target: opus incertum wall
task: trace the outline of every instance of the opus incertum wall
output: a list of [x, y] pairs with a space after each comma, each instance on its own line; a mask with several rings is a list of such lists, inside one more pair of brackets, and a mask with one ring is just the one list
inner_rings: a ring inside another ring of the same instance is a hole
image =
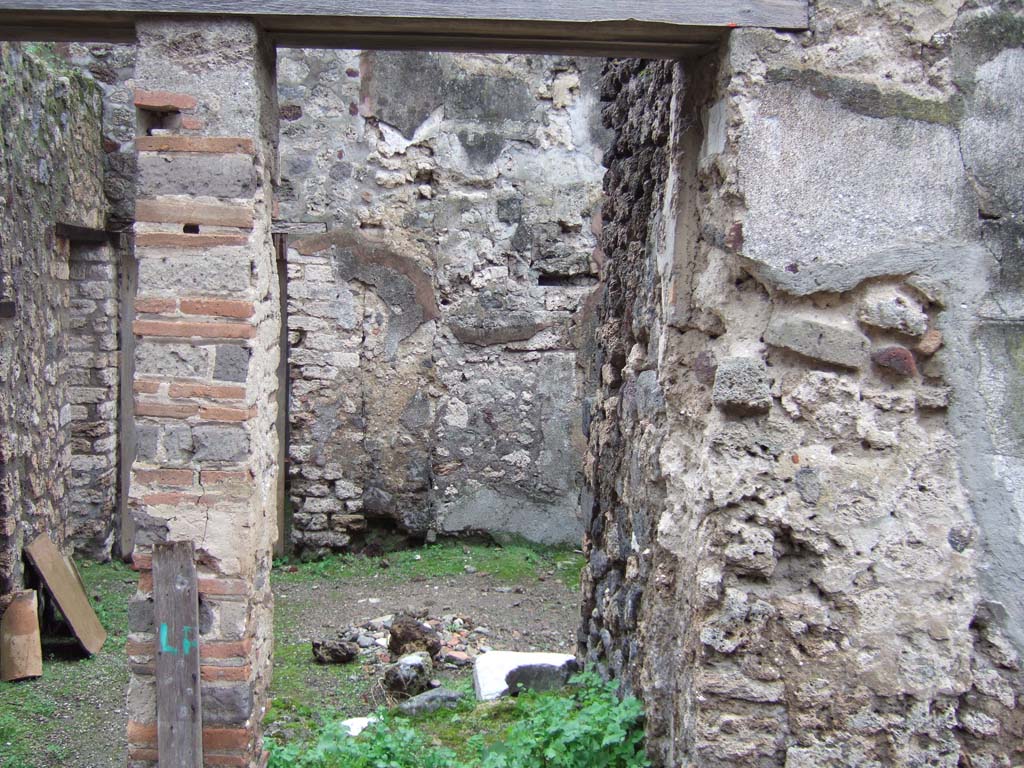
[[[1018, 2], [891, 3], [867, 9], [823, 0], [815, 5], [807, 31], [738, 30], [717, 9], [777, 12], [752, 26], [803, 28], [805, 8], [784, 2], [719, 5], [700, 27], [701, 3], [650, 3], [648, 22], [574, 24], [616, 16], [599, 4], [550, 5], [496, 25], [485, 18], [438, 21], [351, 15], [332, 29], [318, 16], [181, 22], [154, 18], [139, 23], [138, 106], [162, 121], [138, 148], [167, 158], [168, 174], [141, 188], [136, 229], [139, 273], [138, 344], [152, 349], [153, 368], [136, 372], [138, 422], [157, 436], [151, 457], [136, 462], [131, 493], [144, 547], [146, 536], [195, 542], [205, 625], [202, 675], [213, 694], [204, 739], [209, 764], [244, 765], [260, 760], [259, 729], [270, 647], [267, 572], [274, 525], [278, 302], [270, 230], [275, 104], [267, 39], [325, 42], [338, 27], [403, 46], [575, 50], [697, 56], [684, 64], [622, 62], [609, 67], [601, 87], [606, 123], [618, 133], [609, 155], [602, 248], [609, 255], [592, 378], [600, 384], [587, 420], [589, 438], [584, 651], [591, 662], [617, 674], [646, 699], [651, 752], [659, 764], [715, 766], [939, 765], [1012, 766], [1022, 762], [1021, 661], [1024, 639], [1020, 392], [1022, 220], [1020, 189], [1024, 23]], [[146, 575], [133, 609], [131, 758], [142, 765], [155, 758]], [[85, 37], [106, 17], [112, 30], [129, 31], [137, 3], [81, 3], [88, 8], [34, 16], [59, 36], [77, 19]], [[239, 186], [205, 195], [188, 167], [220, 163]], [[33, 4], [0, 3], [6, 34], [24, 35]], [[375, 8], [416, 17], [414, 2]], [[239, 157], [247, 158], [254, 182], [241, 184]], [[440, 18], [460, 11], [432, 3]]]
[[[387, 45], [396, 47], [587, 51], [673, 55], [717, 41], [728, 27], [739, 25], [803, 27], [806, 11], [802, 2], [775, 1], [727, 4], [710, 13], [695, 3], [651, 3], [647, 20], [625, 20], [607, 4], [495, 4], [468, 10], [454, 4], [430, 4], [429, 19], [415, 3], [377, 4], [370, 14], [356, 4], [321, 3], [277, 12], [265, 6], [258, 19], [241, 3], [163, 5], [155, 15], [150, 3], [0, 3], [0, 35], [10, 38], [87, 39], [139, 39], [134, 102], [140, 113], [137, 152], [166, 160], [166, 174], [146, 178], [138, 190], [135, 231], [137, 261], [135, 407], [138, 454], [131, 474], [130, 503], [137, 530], [135, 562], [143, 573], [132, 609], [129, 763], [143, 765], [157, 760], [152, 603], [147, 547], [157, 540], [192, 540], [196, 549], [202, 617], [200, 654], [204, 701], [204, 752], [208, 765], [256, 765], [264, 760], [260, 737], [271, 644], [269, 567], [276, 526], [278, 472], [277, 404], [280, 309], [271, 227], [277, 109], [275, 102], [273, 44]], [[206, 187], [198, 168], [219, 168], [217, 188]], [[175, 20], [166, 10], [193, 15], [190, 21]]]

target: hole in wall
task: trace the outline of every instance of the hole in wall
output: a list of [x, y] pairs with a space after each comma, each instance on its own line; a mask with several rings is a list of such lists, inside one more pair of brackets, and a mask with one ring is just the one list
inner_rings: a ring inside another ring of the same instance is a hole
[[174, 111], [160, 111], [138, 108], [136, 121], [137, 134], [141, 136], [149, 136], [158, 135], [162, 132], [177, 132], [181, 127], [182, 116], [180, 112]]
[[185, 224], [183, 227], [183, 233], [190, 234], [200, 234], [200, 226], [197, 224]]

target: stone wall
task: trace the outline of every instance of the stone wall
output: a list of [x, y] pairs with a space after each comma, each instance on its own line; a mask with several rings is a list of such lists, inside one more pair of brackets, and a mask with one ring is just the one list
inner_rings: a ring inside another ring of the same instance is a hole
[[132, 467], [129, 504], [136, 527], [134, 565], [140, 572], [139, 589], [129, 605], [129, 766], [151, 766], [157, 762], [157, 742], [152, 546], [160, 541], [190, 541], [195, 545], [199, 596], [204, 758], [210, 764], [254, 766], [262, 761], [261, 723], [265, 710], [273, 632], [269, 576], [276, 525], [279, 471], [277, 421], [280, 300], [270, 217], [276, 158], [276, 107], [273, 52], [253, 22], [155, 21], [138, 25], [139, 45], [132, 90], [141, 128], [136, 140], [139, 172], [134, 231], [139, 272], [133, 331], [136, 338], [134, 382], [137, 453]]
[[290, 484], [294, 546], [312, 554], [345, 547], [368, 524], [387, 523], [417, 535], [469, 531], [519, 536], [546, 543], [579, 541], [581, 378], [576, 361], [583, 308], [603, 256], [595, 247], [605, 131], [598, 123], [596, 89], [599, 62], [572, 58], [282, 50], [279, 76], [282, 180], [278, 227], [290, 230], [288, 305], [291, 383]]
[[[1024, 110], [1019, 98], [1024, 29], [1019, 3], [890, 4], [869, 9], [824, 1], [812, 4], [812, 29], [804, 35], [735, 30], [719, 54], [678, 67], [618, 62], [605, 75], [606, 118], [619, 134], [610, 162], [603, 247], [610, 257], [598, 336], [601, 389], [592, 412], [587, 474], [595, 497], [584, 583], [584, 653], [646, 698], [651, 752], [658, 764], [714, 766], [935, 765], [1012, 766], [1022, 760], [1022, 516], [1016, 398], [1019, 389], [1021, 217], [1019, 132]], [[641, 206], [653, 215], [630, 217]]]
[[69, 331], [71, 326], [68, 241], [58, 238], [53, 227], [58, 223], [103, 229], [105, 222], [100, 124], [101, 94], [85, 78], [59, 64], [46, 47], [1, 43], [0, 52], [0, 301], [14, 302], [13, 316], [0, 318], [0, 514], [0, 596], [22, 586], [21, 548], [36, 535], [47, 532], [61, 547], [66, 543], [72, 445], [70, 427], [72, 408], [69, 398]]
[[71, 408], [71, 470], [67, 532], [77, 556], [103, 561], [110, 559], [119, 525], [119, 412], [120, 356], [119, 321], [120, 251], [108, 243], [70, 243], [70, 296], [68, 326], [68, 395]]

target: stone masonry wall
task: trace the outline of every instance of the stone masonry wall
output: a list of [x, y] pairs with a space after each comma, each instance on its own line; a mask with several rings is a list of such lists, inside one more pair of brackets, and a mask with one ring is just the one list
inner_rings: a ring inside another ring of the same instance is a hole
[[67, 532], [77, 556], [103, 561], [110, 558], [118, 528], [119, 454], [119, 398], [120, 366], [119, 321], [120, 251], [108, 244], [70, 243], [70, 294], [68, 328], [68, 394], [71, 407], [71, 470]]
[[581, 379], [577, 361], [581, 320], [602, 256], [596, 245], [604, 130], [597, 121], [596, 83], [600, 62], [573, 58], [282, 50], [279, 76], [282, 180], [278, 227], [290, 229], [288, 307], [290, 382], [292, 544], [308, 554], [343, 548], [369, 523], [386, 520], [415, 535], [482, 530], [549, 543], [579, 541]]
[[272, 598], [268, 579], [276, 526], [278, 471], [277, 399], [281, 302], [270, 218], [276, 158], [276, 108], [273, 53], [254, 24], [243, 21], [156, 21], [138, 24], [139, 44], [132, 90], [141, 130], [135, 141], [139, 172], [134, 231], [139, 270], [133, 329], [136, 339], [134, 380], [137, 451], [131, 474], [130, 507], [137, 530], [134, 564], [140, 572], [139, 588], [129, 607], [129, 767], [153, 766], [157, 759], [155, 656], [151, 545], [159, 541], [191, 541], [195, 546], [200, 598], [199, 654], [202, 683], [204, 762], [222, 765], [265, 765], [261, 736], [272, 649]]
[[39, 533], [48, 533], [62, 548], [66, 544], [72, 445], [70, 430], [72, 411], [69, 399], [69, 330], [71, 326], [68, 243], [55, 235], [54, 224], [61, 223], [103, 229], [105, 220], [100, 123], [101, 93], [83, 77], [59, 64], [45, 47], [1, 43], [0, 52], [0, 301], [14, 301], [13, 317], [0, 318], [0, 582], [0, 597], [22, 586], [21, 548]]
[[[734, 31], [720, 53], [679, 67], [618, 62], [605, 75], [606, 117], [619, 134], [610, 164], [603, 245], [611, 264], [598, 332], [602, 384], [591, 419], [588, 473], [595, 500], [584, 586], [584, 652], [645, 696], [650, 746], [657, 764], [675, 766], [1018, 765], [1024, 757], [1022, 563], [1018, 409], [1021, 264], [1020, 133], [1024, 20], [1019, 3], [898, 3], [863, 7], [824, 0], [813, 3], [810, 32]], [[660, 131], [670, 93], [675, 103], [669, 132]], [[631, 219], [627, 212], [644, 205], [664, 215]]]

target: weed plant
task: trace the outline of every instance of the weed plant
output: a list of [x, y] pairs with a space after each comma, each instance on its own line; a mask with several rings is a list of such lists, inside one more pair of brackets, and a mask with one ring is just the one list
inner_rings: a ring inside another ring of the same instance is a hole
[[[466, 740], [467, 750], [458, 751], [443, 744], [431, 731], [439, 731], [443, 722], [483, 725], [487, 718], [473, 715], [473, 708], [462, 708], [422, 718], [407, 719], [381, 712], [377, 721], [357, 737], [349, 737], [340, 722], [329, 723], [310, 747], [272, 745], [270, 768], [647, 768], [649, 764], [644, 753], [642, 705], [634, 697], [618, 698], [615, 683], [605, 683], [594, 673], [576, 675], [566, 693], [523, 693], [511, 706], [511, 724], [506, 717], [499, 717], [505, 728], [497, 734], [480, 732]], [[508, 709], [508, 703], [477, 705], [478, 710], [491, 706]]]

